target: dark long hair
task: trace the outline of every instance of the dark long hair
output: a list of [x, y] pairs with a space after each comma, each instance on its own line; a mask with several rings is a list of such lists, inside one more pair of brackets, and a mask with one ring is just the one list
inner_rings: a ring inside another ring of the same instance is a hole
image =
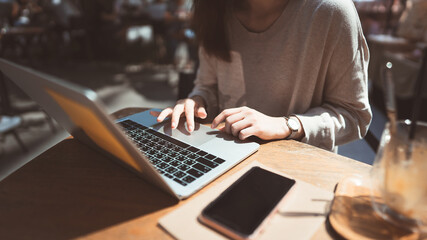
[[229, 15], [229, 10], [227, 6], [229, 0], [194, 0], [193, 5], [193, 13], [192, 26], [196, 34], [200, 46], [204, 48], [207, 54], [225, 61], [230, 62], [231, 60], [229, 41], [226, 26], [226, 22]]

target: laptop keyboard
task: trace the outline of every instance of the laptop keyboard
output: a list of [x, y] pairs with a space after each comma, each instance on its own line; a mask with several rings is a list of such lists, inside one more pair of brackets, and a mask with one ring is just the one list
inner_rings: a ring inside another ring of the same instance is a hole
[[135, 142], [140, 151], [145, 154], [156, 169], [163, 175], [184, 186], [189, 184], [226, 161], [224, 160], [178, 140], [149, 128], [130, 120], [126, 120], [118, 123], [123, 127], [126, 134], [131, 140]]

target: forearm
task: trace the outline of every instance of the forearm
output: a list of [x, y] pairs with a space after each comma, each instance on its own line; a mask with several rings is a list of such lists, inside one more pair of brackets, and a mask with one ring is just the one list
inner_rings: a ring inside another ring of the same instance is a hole
[[199, 53], [200, 64], [194, 84], [195, 85], [192, 91], [188, 97], [191, 98], [198, 96], [202, 98], [208, 113], [208, 117], [214, 117], [218, 112], [218, 98], [217, 81], [217, 77], [215, 59], [210, 58], [204, 51], [201, 47]]
[[300, 120], [304, 129], [305, 134], [301, 141], [309, 144], [323, 148], [327, 150], [333, 150], [335, 146], [347, 143], [354, 140], [362, 138], [366, 133], [370, 123], [371, 117], [371, 113], [369, 108], [351, 109], [347, 109], [329, 104], [325, 104], [320, 107], [313, 108], [303, 114], [298, 114], [297, 116]]

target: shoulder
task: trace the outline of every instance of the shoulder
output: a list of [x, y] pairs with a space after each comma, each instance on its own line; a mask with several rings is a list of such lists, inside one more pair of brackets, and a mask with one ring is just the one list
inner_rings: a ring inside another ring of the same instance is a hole
[[303, 0], [304, 2], [302, 9], [304, 11], [305, 19], [309, 21], [319, 29], [322, 29], [332, 34], [339, 34], [345, 32], [351, 35], [357, 35], [360, 31], [361, 27], [359, 17], [355, 8], [354, 3], [350, 0]]
[[310, 7], [315, 9], [318, 11], [323, 11], [331, 13], [344, 13], [344, 14], [353, 12], [355, 8], [352, 0], [305, 0], [306, 4], [306, 6], [310, 6]]
[[336, 22], [340, 21], [345, 24], [356, 23], [359, 21], [359, 17], [355, 8], [354, 4], [352, 0], [306, 0], [308, 4], [312, 9], [313, 13], [318, 16]]

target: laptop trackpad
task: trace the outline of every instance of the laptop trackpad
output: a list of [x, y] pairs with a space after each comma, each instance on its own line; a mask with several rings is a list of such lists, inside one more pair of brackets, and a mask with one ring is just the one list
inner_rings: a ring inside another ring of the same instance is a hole
[[195, 130], [191, 133], [187, 130], [185, 121], [180, 120], [179, 126], [175, 129], [172, 130], [170, 120], [157, 124], [153, 125], [152, 128], [158, 131], [166, 134], [189, 144], [197, 147], [211, 140], [216, 138], [218, 131], [210, 128], [199, 123], [195, 123]]

